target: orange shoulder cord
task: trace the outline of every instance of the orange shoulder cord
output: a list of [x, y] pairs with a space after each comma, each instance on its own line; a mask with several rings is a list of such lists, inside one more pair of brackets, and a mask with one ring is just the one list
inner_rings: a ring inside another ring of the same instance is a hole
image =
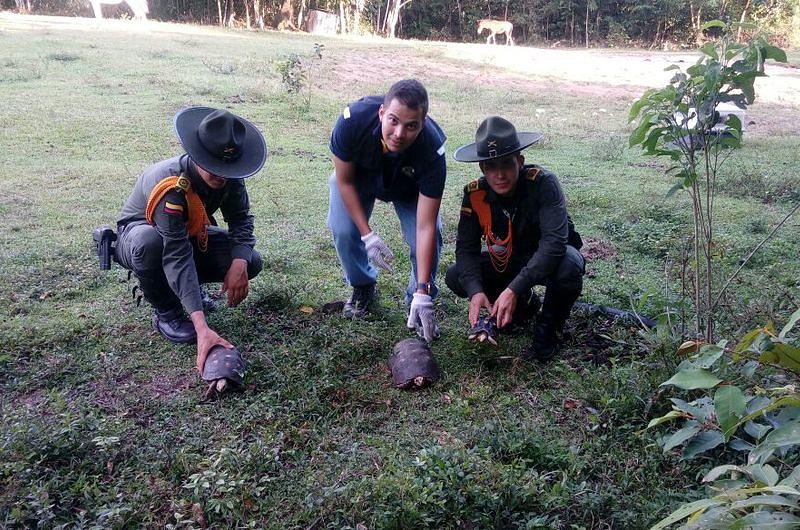
[[512, 255], [513, 248], [512, 233], [512, 220], [508, 217], [508, 225], [507, 236], [501, 240], [496, 237], [492, 231], [492, 217], [490, 205], [484, 201], [486, 194], [486, 190], [478, 190], [470, 193], [469, 196], [472, 208], [478, 215], [479, 223], [483, 229], [484, 235], [491, 262], [494, 269], [499, 273], [505, 272]]
[[208, 234], [207, 227], [211, 224], [201, 199], [191, 187], [187, 178], [182, 175], [169, 177], [160, 181], [152, 190], [148, 200], [145, 213], [147, 222], [152, 225], [155, 208], [169, 191], [176, 189], [183, 190], [187, 199], [188, 205], [187, 233], [192, 237], [197, 237], [198, 247], [202, 252], [206, 252], [208, 244]]

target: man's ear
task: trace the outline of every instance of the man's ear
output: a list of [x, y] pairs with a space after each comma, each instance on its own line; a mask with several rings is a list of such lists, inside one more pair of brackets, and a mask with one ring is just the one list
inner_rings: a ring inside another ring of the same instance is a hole
[[385, 109], [383, 104], [381, 104], [378, 110], [378, 117], [381, 122], [385, 113]]
[[517, 159], [520, 166], [521, 167], [525, 166], [524, 165], [524, 161], [525, 161], [524, 157], [521, 153], [519, 154]]

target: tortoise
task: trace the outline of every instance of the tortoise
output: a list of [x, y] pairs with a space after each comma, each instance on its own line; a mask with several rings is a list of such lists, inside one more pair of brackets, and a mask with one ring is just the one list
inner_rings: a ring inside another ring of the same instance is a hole
[[393, 353], [387, 361], [388, 368], [390, 369], [395, 386], [400, 389], [420, 388], [435, 383], [440, 377], [440, 370], [427, 342], [412, 337], [398, 342], [393, 349]]
[[238, 349], [234, 348], [226, 348], [220, 345], [215, 345], [209, 352], [205, 362], [202, 378], [209, 383], [204, 399], [210, 399], [230, 389], [240, 388], [244, 384], [245, 363]]
[[468, 331], [468, 340], [476, 340], [480, 342], [488, 341], [492, 345], [497, 346], [498, 330], [495, 317], [485, 316], [479, 318], [475, 325]]

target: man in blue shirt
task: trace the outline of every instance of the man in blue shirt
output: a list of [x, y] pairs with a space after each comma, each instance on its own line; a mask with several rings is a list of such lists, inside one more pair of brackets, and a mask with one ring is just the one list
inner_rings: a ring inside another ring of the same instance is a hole
[[369, 220], [376, 199], [392, 203], [400, 221], [404, 238], [410, 248], [411, 273], [406, 298], [409, 309], [408, 328], [415, 328], [428, 342], [439, 335], [432, 300], [437, 294], [435, 279], [442, 242], [439, 210], [446, 177], [444, 150], [445, 135], [439, 126], [428, 116], [428, 98], [426, 89], [417, 80], [403, 80], [394, 84], [385, 96], [365, 97], [347, 106], [338, 119], [332, 132], [330, 146], [335, 169], [330, 178], [330, 200], [328, 224], [333, 233], [334, 243], [347, 280], [354, 291], [345, 305], [344, 313], [347, 318], [363, 318], [374, 299], [378, 268], [391, 272], [394, 256], [390, 248], [370, 226]]

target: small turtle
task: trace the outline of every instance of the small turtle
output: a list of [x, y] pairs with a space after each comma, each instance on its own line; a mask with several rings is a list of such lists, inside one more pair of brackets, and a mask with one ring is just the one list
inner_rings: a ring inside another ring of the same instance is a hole
[[226, 348], [220, 345], [211, 348], [206, 359], [202, 377], [209, 385], [205, 395], [205, 399], [210, 399], [230, 389], [241, 387], [244, 383], [245, 363], [238, 349], [234, 348]]
[[427, 343], [418, 339], [410, 338], [399, 342], [393, 347], [393, 352], [387, 363], [392, 375], [395, 386], [400, 389], [419, 388], [435, 383], [440, 377], [440, 371], [435, 359]]
[[468, 336], [468, 340], [476, 340], [480, 342], [488, 341], [492, 345], [497, 346], [497, 340], [498, 330], [495, 317], [485, 316], [479, 318], [475, 325], [469, 331]]

